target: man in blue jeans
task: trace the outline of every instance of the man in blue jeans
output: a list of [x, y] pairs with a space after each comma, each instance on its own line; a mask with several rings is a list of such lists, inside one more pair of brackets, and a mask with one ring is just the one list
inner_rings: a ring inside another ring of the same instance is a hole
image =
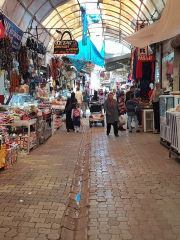
[[82, 107], [83, 113], [83, 117], [86, 118], [86, 111], [88, 107], [89, 98], [90, 98], [89, 94], [86, 88], [85, 91], [83, 93], [83, 100]]
[[133, 92], [130, 96], [130, 100], [128, 101], [127, 101], [126, 105], [128, 117], [128, 122], [129, 132], [132, 133], [132, 129], [131, 125], [132, 119], [134, 119], [136, 128], [136, 132], [140, 132], [138, 128], [138, 122], [136, 112], [137, 106], [137, 102], [132, 99], [134, 99], [134, 95]]

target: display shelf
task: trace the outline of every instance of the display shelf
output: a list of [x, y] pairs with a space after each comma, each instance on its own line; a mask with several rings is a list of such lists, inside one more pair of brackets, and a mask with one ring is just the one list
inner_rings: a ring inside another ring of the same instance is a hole
[[36, 139], [37, 142], [37, 138], [36, 123], [36, 119], [33, 119], [28, 121], [24, 120], [18, 120], [13, 122], [15, 123], [1, 124], [3, 126], [10, 126], [27, 127], [28, 129], [28, 136], [23, 136], [26, 137], [27, 137], [27, 152], [22, 152], [25, 153], [29, 154], [30, 152], [30, 139], [31, 135], [30, 137], [31, 132], [30, 131], [30, 127], [33, 125], [35, 125]]
[[179, 160], [180, 158], [180, 113], [178, 112], [168, 112], [170, 116], [170, 138], [171, 140], [169, 152], [169, 155], [170, 159], [172, 154], [175, 155]]
[[150, 132], [154, 130], [154, 116], [153, 109], [142, 109], [142, 124], [144, 132]]

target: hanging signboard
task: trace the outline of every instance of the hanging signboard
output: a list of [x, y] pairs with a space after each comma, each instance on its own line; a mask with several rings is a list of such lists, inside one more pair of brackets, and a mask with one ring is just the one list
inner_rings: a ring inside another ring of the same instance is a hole
[[[137, 48], [137, 55], [140, 56], [147, 56], [148, 54], [148, 46], [141, 48]], [[137, 31], [138, 31], [146, 27], [147, 25], [148, 27], [148, 23], [137, 23]]]
[[[79, 52], [78, 42], [76, 40], [72, 40], [72, 39], [71, 35], [69, 31], [65, 31], [62, 35], [61, 40], [59, 40], [55, 41], [54, 46], [54, 54], [68, 54], [68, 55], [72, 54], [77, 55]], [[71, 40], [63, 40], [63, 37], [66, 33], [69, 34]]]
[[23, 31], [16, 25], [6, 16], [3, 13], [5, 28], [7, 35], [11, 38], [12, 42], [12, 46], [13, 52], [17, 53], [17, 51], [18, 53], [21, 45], [21, 41], [23, 36]]

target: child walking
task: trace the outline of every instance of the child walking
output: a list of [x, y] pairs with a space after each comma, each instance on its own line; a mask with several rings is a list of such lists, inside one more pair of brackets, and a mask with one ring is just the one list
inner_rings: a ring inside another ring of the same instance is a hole
[[81, 111], [78, 104], [77, 103], [74, 109], [72, 109], [72, 118], [75, 131], [75, 133], [79, 132], [80, 130], [81, 121], [80, 123], [81, 113]]

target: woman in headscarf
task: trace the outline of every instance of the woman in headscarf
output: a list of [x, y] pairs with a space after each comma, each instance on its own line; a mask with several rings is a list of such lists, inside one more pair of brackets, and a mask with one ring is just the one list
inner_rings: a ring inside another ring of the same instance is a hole
[[160, 85], [159, 82], [156, 82], [155, 85], [156, 87], [153, 92], [151, 97], [150, 102], [151, 103], [153, 104], [154, 117], [155, 127], [155, 132], [156, 134], [160, 132], [160, 122], [159, 107], [159, 98], [162, 94], [163, 96], [163, 91], [164, 90], [160, 89]]
[[113, 94], [111, 93], [108, 94], [108, 99], [106, 100], [104, 104], [104, 108], [106, 112], [107, 131], [107, 135], [109, 135], [111, 129], [111, 125], [113, 125], [114, 129], [114, 135], [117, 137], [119, 137], [118, 132], [118, 107], [117, 100], [113, 99]]
[[71, 97], [67, 99], [66, 108], [65, 106], [66, 116], [66, 128], [68, 133], [70, 130], [70, 129], [74, 130], [73, 122], [71, 116], [71, 112], [75, 105], [76, 105], [77, 101], [76, 97], [75, 99], [75, 94], [74, 92], [71, 93]]

